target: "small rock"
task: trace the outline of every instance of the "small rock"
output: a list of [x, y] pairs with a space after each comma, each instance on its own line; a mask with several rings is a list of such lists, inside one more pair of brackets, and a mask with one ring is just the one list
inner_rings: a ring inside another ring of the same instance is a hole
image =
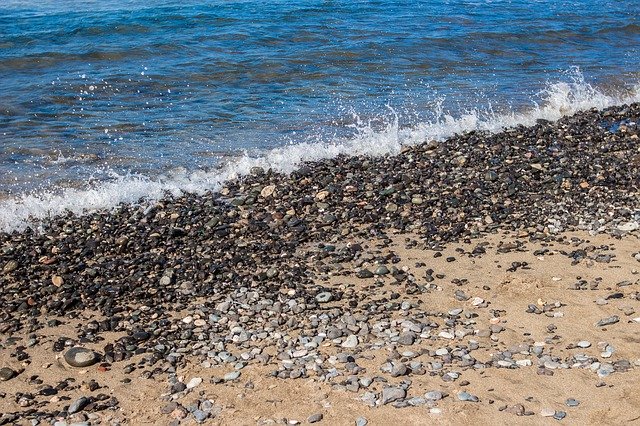
[[368, 424], [368, 420], [366, 418], [362, 417], [358, 417], [355, 422], [355, 425], [358, 426], [365, 426]]
[[602, 327], [613, 324], [619, 322], [619, 318], [617, 315], [613, 315], [613, 316], [602, 319], [596, 323], [596, 326], [601, 327]]
[[589, 348], [591, 345], [592, 344], [588, 341], [579, 341], [577, 344], [578, 347], [583, 348]]
[[478, 402], [479, 400], [480, 399], [476, 396], [469, 393], [465, 391], [461, 391], [463, 392], [458, 393], [458, 399], [461, 401]]
[[426, 393], [425, 394], [425, 398], [432, 401], [437, 401], [442, 399], [443, 398], [443, 394], [441, 391], [435, 390], [433, 390]]
[[233, 372], [226, 373], [223, 377], [224, 381], [227, 382], [235, 380], [239, 378], [241, 374], [241, 372], [239, 371], [231, 371]]
[[557, 420], [561, 420], [565, 418], [566, 416], [566, 412], [562, 411], [556, 411], [553, 417], [553, 418]]
[[70, 365], [76, 367], [87, 367], [92, 365], [98, 362], [99, 358], [98, 354], [91, 350], [81, 347], [73, 347], [66, 352], [64, 356], [65, 361]]
[[70, 405], [68, 411], [67, 409], [68, 414], [72, 414], [76, 413], [80, 411], [90, 403], [89, 399], [85, 397], [81, 397], [75, 401]]
[[341, 345], [344, 348], [350, 348], [348, 349], [354, 348], [358, 345], [359, 341], [356, 335], [349, 335], [344, 341]]
[[193, 417], [197, 421], [195, 422], [201, 423], [205, 422], [208, 417], [209, 417], [209, 413], [200, 409], [197, 409], [192, 412]]
[[568, 407], [577, 407], [580, 403], [581, 402], [573, 398], [570, 398], [565, 401], [567, 402], [565, 402]]
[[556, 411], [552, 409], [547, 408], [543, 408], [540, 413], [541, 416], [544, 417], [551, 417], [555, 415]]
[[315, 298], [318, 303], [326, 303], [330, 302], [333, 298], [333, 296], [331, 292], [322, 292], [317, 295], [316, 296]]
[[7, 381], [11, 379], [17, 375], [17, 372], [12, 369], [8, 367], [4, 367], [0, 369], [0, 381]]
[[193, 377], [186, 385], [186, 389], [192, 389], [196, 387], [202, 383], [203, 379], [199, 377]]
[[320, 422], [323, 418], [323, 414], [321, 413], [317, 413], [308, 417], [307, 421], [310, 423], [315, 423]]
[[387, 387], [383, 389], [382, 394], [381, 404], [384, 405], [405, 398], [407, 392], [403, 389], [398, 387]]

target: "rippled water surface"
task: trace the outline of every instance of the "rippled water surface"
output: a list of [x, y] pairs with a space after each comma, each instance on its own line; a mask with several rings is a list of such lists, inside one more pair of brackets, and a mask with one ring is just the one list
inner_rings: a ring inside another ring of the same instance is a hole
[[[0, 3], [0, 171], [1, 225], [5, 227], [20, 217], [39, 214], [35, 205], [50, 210], [52, 201], [65, 207], [92, 208], [171, 190], [195, 190], [212, 187], [233, 174], [228, 164], [248, 164], [246, 156], [265, 159], [286, 169], [298, 160], [351, 152], [379, 154], [394, 151], [387, 147], [479, 127], [478, 123], [514, 124], [541, 111], [564, 113], [578, 107], [601, 106], [638, 98], [640, 30], [637, 0], [603, 1], [309, 1], [152, 1], [6, 0]], [[226, 167], [226, 173], [211, 171]]]

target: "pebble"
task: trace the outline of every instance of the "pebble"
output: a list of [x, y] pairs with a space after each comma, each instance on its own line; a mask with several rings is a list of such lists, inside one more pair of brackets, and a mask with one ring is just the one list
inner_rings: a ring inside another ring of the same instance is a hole
[[441, 391], [435, 390], [433, 390], [426, 393], [425, 394], [425, 398], [432, 401], [438, 401], [442, 399], [443, 398], [443, 394]]
[[577, 407], [579, 404], [580, 406], [580, 401], [577, 400], [573, 398], [570, 398], [566, 400], [565, 404], [569, 407]]
[[197, 423], [202, 423], [206, 421], [210, 414], [210, 413], [207, 412], [200, 409], [197, 409], [192, 412], [192, 414]]
[[72, 366], [77, 367], [87, 367], [93, 365], [99, 361], [99, 355], [93, 351], [89, 349], [81, 347], [73, 347], [64, 354], [64, 358], [67, 363]]
[[382, 392], [381, 405], [385, 405], [392, 402], [397, 401], [406, 397], [406, 391], [399, 387], [385, 387]]
[[85, 397], [80, 397], [80, 398], [74, 401], [69, 407], [67, 411], [69, 414], [73, 414], [78, 412], [80, 411], [90, 403], [90, 402], [89, 398]]
[[595, 326], [602, 327], [620, 322], [619, 321], [619, 317], [615, 315], [599, 320], [596, 324], [597, 325]]
[[557, 420], [561, 420], [565, 418], [567, 414], [563, 411], [556, 411], [553, 417], [553, 418]]
[[331, 292], [322, 292], [317, 295], [316, 296], [316, 301], [319, 303], [327, 303], [333, 300], [333, 296]]
[[2, 367], [4, 368], [0, 368], [0, 381], [7, 381], [11, 379], [17, 375], [16, 371], [8, 367]]
[[552, 417], [555, 415], [556, 411], [552, 409], [547, 408], [543, 408], [540, 413], [541, 416], [544, 417]]
[[460, 391], [457, 396], [460, 401], [476, 402], [480, 401], [478, 397], [469, 393], [465, 391]]
[[186, 389], [192, 389], [196, 387], [202, 383], [203, 379], [199, 377], [195, 377], [191, 379], [190, 379], [188, 383], [186, 385]]
[[592, 344], [588, 341], [579, 341], [577, 344], [578, 347], [583, 348], [589, 348], [591, 345]]
[[362, 417], [358, 417], [355, 422], [355, 425], [358, 426], [367, 426], [368, 422], [368, 421], [366, 418]]
[[321, 413], [317, 413], [308, 417], [307, 421], [310, 423], [315, 423], [320, 422], [323, 418], [323, 414]]
[[227, 382], [235, 380], [239, 378], [241, 374], [241, 372], [239, 371], [231, 371], [233, 372], [226, 373], [223, 378], [224, 381]]
[[357, 347], [359, 343], [358, 339], [356, 335], [349, 335], [344, 341], [341, 345], [344, 349], [345, 348], [351, 349]]

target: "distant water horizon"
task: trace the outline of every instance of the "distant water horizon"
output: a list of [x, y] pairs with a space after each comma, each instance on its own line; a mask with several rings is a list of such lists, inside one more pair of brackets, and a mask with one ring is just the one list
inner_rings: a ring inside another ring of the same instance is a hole
[[533, 124], [539, 118], [554, 120], [578, 110], [640, 101], [640, 25], [636, 1], [359, 1], [345, 2], [323, 1], [153, 1], [5, 0], [0, 6], [0, 230], [20, 229], [35, 219], [71, 211], [77, 213], [174, 194], [212, 190], [257, 165], [289, 173], [303, 161], [334, 157], [339, 154], [390, 155], [404, 146], [476, 129], [496, 131], [508, 126]]

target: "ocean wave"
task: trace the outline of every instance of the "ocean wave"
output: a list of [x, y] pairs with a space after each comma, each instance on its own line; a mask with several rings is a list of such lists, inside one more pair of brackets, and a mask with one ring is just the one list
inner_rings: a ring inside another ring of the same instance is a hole
[[408, 128], [400, 127], [397, 115], [391, 109], [385, 126], [381, 128], [356, 116], [354, 120], [355, 136], [346, 140], [333, 140], [325, 142], [303, 142], [272, 149], [258, 156], [245, 155], [229, 161], [219, 169], [190, 171], [180, 170], [158, 177], [154, 177], [132, 174], [123, 175], [112, 172], [109, 180], [96, 183], [89, 188], [68, 188], [55, 191], [40, 191], [19, 195], [13, 198], [0, 200], [0, 230], [9, 232], [35, 226], [42, 220], [70, 212], [79, 215], [98, 210], [110, 209], [122, 204], [149, 203], [167, 196], [218, 190], [229, 180], [248, 174], [252, 168], [257, 166], [283, 173], [290, 173], [305, 161], [316, 161], [343, 155], [383, 156], [399, 153], [404, 145], [412, 145], [432, 140], [442, 140], [455, 134], [476, 130], [494, 132], [519, 125], [532, 126], [539, 119], [554, 121], [582, 110], [640, 102], [640, 83], [620, 93], [607, 93], [589, 84], [578, 70], [574, 70], [567, 81], [550, 83], [527, 108], [506, 112], [496, 113], [488, 106], [456, 114], [444, 111], [441, 102], [436, 105], [433, 119]]

